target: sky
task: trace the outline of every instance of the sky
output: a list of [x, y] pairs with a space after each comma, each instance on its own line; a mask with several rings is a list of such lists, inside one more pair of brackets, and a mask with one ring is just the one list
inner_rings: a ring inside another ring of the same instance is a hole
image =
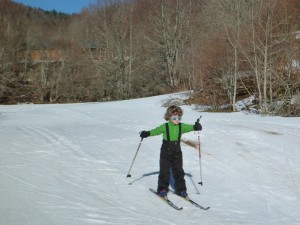
[[96, 0], [12, 0], [14, 1], [28, 6], [40, 8], [44, 10], [48, 10], [50, 11], [54, 9], [59, 12], [67, 13], [70, 14], [75, 13], [79, 13], [81, 10], [83, 8], [90, 5], [92, 3], [96, 2]]
[[[207, 211], [199, 209], [172, 193], [168, 194], [169, 199], [184, 209], [176, 211], [148, 190], [157, 188], [160, 149], [162, 141], [161, 135], [146, 138], [141, 142], [139, 131], [152, 129], [164, 123], [163, 115], [167, 109], [161, 105], [173, 99], [178, 103], [188, 96], [181, 94], [172, 94], [131, 100], [96, 103], [66, 104], [36, 104], [0, 105], [0, 224], [23, 225], [95, 225], [100, 224], [127, 225], [200, 225], [300, 225], [300, 118], [286, 118], [275, 116], [262, 116], [245, 112], [227, 113], [198, 112], [195, 105], [183, 105], [182, 123], [194, 124], [200, 113], [203, 131], [186, 133], [181, 137], [197, 144], [199, 134], [202, 155], [200, 168], [198, 149], [182, 144], [183, 164], [187, 188], [190, 198], [204, 206], [211, 206]], [[140, 142], [141, 143], [137, 156], [131, 165]], [[172, 179], [170, 189], [174, 190], [174, 183]], [[204, 185], [198, 185], [200, 180]], [[130, 170], [131, 177], [127, 178]]]

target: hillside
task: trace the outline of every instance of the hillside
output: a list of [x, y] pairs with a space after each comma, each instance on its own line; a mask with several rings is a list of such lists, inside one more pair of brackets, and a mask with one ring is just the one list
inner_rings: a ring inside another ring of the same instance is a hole
[[[161, 143], [161, 136], [144, 139], [131, 172], [132, 178], [125, 178], [140, 140], [138, 131], [151, 129], [163, 123], [163, 116], [165, 109], [160, 105], [171, 96], [158, 96], [149, 98], [102, 103], [0, 106], [0, 146], [0, 225], [10, 224], [17, 225], [29, 224], [36, 225], [128, 224], [133, 225], [190, 225], [207, 224], [214, 225], [253, 224], [276, 225], [298, 225], [300, 221], [300, 168], [299, 164], [300, 120], [296, 118], [264, 117], [239, 113], [202, 113], [203, 130], [200, 135], [202, 152], [203, 186], [198, 185], [199, 179], [199, 160], [197, 150], [183, 144], [182, 147], [188, 192], [191, 198], [203, 205], [212, 207], [209, 211], [202, 211], [169, 193], [169, 198], [182, 207], [183, 211], [176, 211], [149, 192], [148, 187], [156, 188], [158, 172], [159, 151]], [[192, 107], [183, 106], [184, 111], [183, 122], [193, 124], [199, 115]], [[192, 132], [183, 137], [197, 142], [197, 134]]]
[[285, 116], [300, 116], [300, 73], [299, 64], [300, 60], [299, 17], [300, 8], [298, 0], [238, 1], [217, 1], [213, 0], [201, 1], [147, 0], [107, 1], [104, 5], [97, 1], [85, 8], [79, 14], [68, 15], [55, 11], [46, 11], [15, 3], [8, 0], [1, 0], [0, 5], [0, 104], [35, 103], [64, 103], [101, 102], [139, 98], [190, 90], [195, 94], [188, 103], [214, 106], [214, 110], [222, 110], [237, 111], [236, 102], [254, 96], [253, 105], [259, 113]]

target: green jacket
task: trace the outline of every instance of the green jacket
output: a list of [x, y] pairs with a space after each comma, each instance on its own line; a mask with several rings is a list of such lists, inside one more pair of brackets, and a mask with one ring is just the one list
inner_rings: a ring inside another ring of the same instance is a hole
[[[179, 124], [177, 124], [177, 125], [169, 121], [168, 124], [169, 127], [170, 141], [176, 141], [178, 140], [179, 130]], [[154, 129], [150, 130], [150, 136], [154, 136], [158, 135], [163, 134], [163, 139], [166, 140], [167, 140], [166, 127], [165, 123], [159, 126]], [[186, 132], [194, 131], [194, 125], [187, 124], [183, 123], [181, 123], [181, 134], [188, 133]]]

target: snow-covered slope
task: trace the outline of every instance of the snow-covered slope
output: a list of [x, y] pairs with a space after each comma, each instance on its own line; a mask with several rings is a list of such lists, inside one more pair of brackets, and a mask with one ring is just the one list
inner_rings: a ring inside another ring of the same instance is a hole
[[[151, 137], [143, 140], [139, 153], [131, 171], [131, 179], [126, 176], [140, 140], [138, 131], [151, 129], [165, 122], [163, 116], [165, 109], [161, 105], [166, 96], [153, 97], [119, 102], [54, 105], [30, 105], [0, 106], [0, 225], [74, 225], [97, 224], [116, 224], [151, 225], [156, 224], [177, 225], [207, 224], [211, 225], [228, 224], [249, 224], [296, 225], [300, 224], [300, 118], [261, 117], [257, 115], [245, 115], [241, 113], [203, 113], [201, 121], [203, 128], [201, 135], [203, 186], [199, 185], [199, 160], [197, 150], [182, 144], [188, 192], [191, 198], [205, 206], [212, 207], [207, 211], [200, 210], [175, 196], [169, 193], [169, 198], [184, 209], [177, 212], [147, 190], [151, 187], [156, 188], [157, 182], [161, 137]], [[190, 107], [184, 106], [183, 123], [194, 123], [199, 114]], [[183, 136], [197, 142], [197, 133], [192, 132]]]

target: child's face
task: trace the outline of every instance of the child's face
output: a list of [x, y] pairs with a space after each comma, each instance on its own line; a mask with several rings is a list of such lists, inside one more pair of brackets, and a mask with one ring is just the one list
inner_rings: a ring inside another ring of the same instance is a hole
[[174, 114], [170, 117], [170, 121], [174, 123], [175, 124], [179, 124], [181, 120], [181, 116], [177, 115], [179, 114]]

